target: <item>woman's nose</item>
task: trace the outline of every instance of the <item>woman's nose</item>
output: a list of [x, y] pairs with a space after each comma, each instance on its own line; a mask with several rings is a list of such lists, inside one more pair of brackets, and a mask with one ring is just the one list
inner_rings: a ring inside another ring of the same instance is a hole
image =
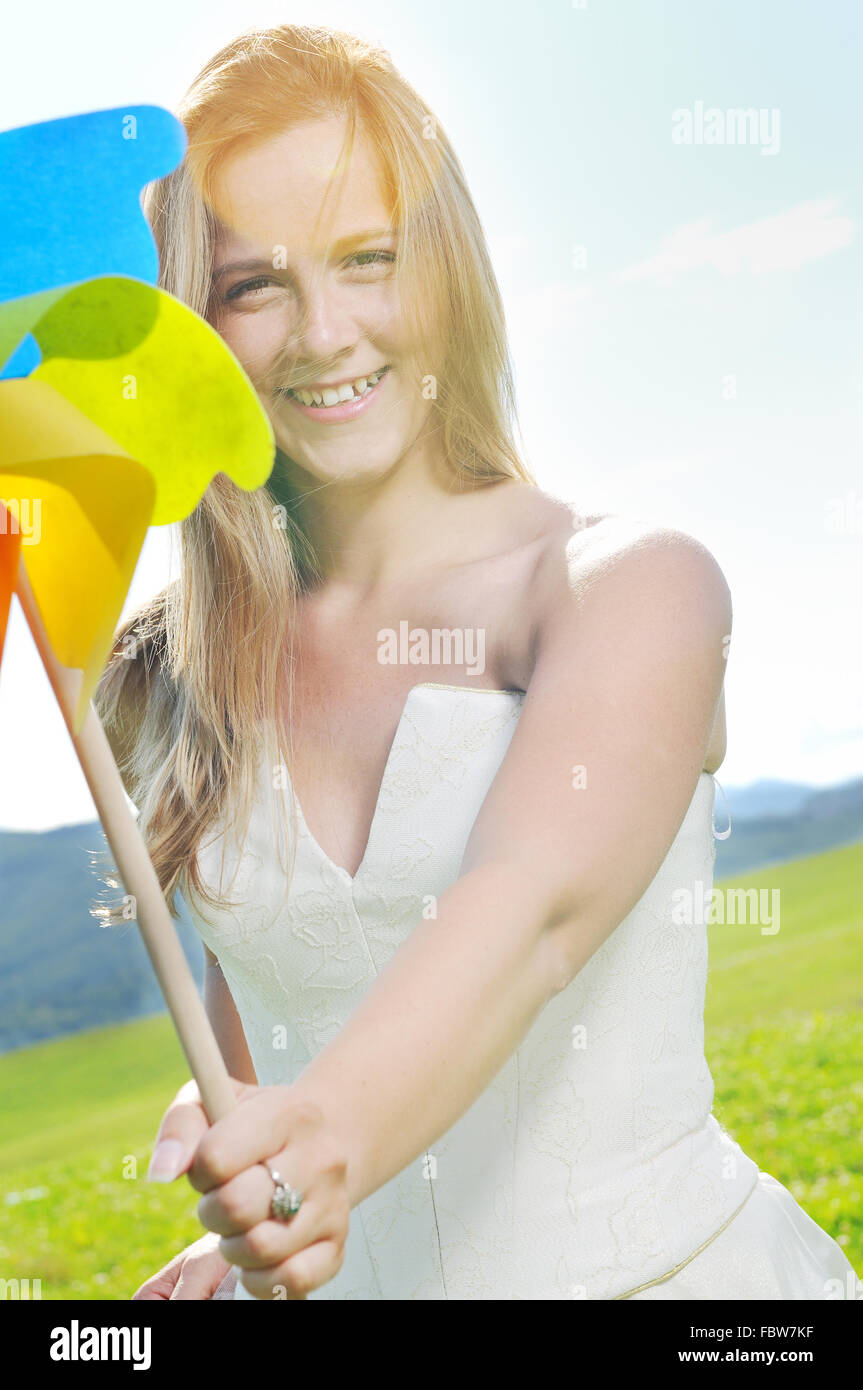
[[297, 344], [305, 358], [323, 360], [327, 357], [343, 353], [352, 348], [358, 337], [357, 327], [347, 302], [344, 289], [318, 281], [305, 291], [299, 307], [299, 322], [297, 326]]

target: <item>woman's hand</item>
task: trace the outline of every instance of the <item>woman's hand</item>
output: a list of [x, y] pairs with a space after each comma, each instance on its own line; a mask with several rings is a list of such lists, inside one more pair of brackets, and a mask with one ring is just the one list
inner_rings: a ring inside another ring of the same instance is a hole
[[[167, 1182], [187, 1171], [191, 1185], [202, 1194], [197, 1215], [206, 1229], [220, 1236], [219, 1249], [224, 1260], [240, 1267], [243, 1286], [256, 1298], [298, 1300], [334, 1277], [343, 1263], [350, 1211], [347, 1188], [347, 1163], [341, 1146], [321, 1110], [289, 1086], [260, 1087], [232, 1080], [238, 1103], [236, 1109], [209, 1127], [196, 1082], [186, 1082], [165, 1114], [159, 1130], [148, 1177]], [[305, 1194], [299, 1212], [287, 1222], [271, 1218], [269, 1209], [275, 1187], [264, 1160], [281, 1176], [282, 1181]]]
[[144, 1282], [132, 1296], [133, 1300], [205, 1300], [232, 1299], [236, 1278], [231, 1265], [220, 1252], [218, 1236], [208, 1233], [178, 1254], [156, 1274]]

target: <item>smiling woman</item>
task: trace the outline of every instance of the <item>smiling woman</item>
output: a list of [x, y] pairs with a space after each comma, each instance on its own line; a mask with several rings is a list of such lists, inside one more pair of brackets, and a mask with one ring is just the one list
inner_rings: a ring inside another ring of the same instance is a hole
[[[717, 1124], [702, 1041], [707, 936], [675, 915], [678, 892], [712, 880], [713, 775], [724, 755], [723, 676], [731, 614], [729, 590], [714, 558], [693, 536], [584, 512], [538, 490], [515, 444], [514, 394], [501, 302], [476, 210], [448, 137], [382, 51], [330, 29], [283, 27], [243, 35], [207, 63], [180, 108], [190, 138], [184, 164], [146, 193], [165, 287], [207, 316], [243, 365], [272, 421], [278, 450], [268, 486], [250, 496], [219, 475], [184, 526], [181, 578], [123, 627], [96, 698], [166, 894], [182, 888], [207, 951], [207, 1008], [235, 1080], [240, 1106], [209, 1129], [194, 1086], [184, 1088], [160, 1126], [153, 1176], [189, 1175], [209, 1237], [174, 1258], [136, 1297], [210, 1298], [233, 1265], [237, 1298], [428, 1299], [820, 1298], [851, 1269], [839, 1247]], [[381, 634], [411, 634], [392, 662], [379, 660]], [[444, 680], [417, 680], [417, 669], [444, 650]]]

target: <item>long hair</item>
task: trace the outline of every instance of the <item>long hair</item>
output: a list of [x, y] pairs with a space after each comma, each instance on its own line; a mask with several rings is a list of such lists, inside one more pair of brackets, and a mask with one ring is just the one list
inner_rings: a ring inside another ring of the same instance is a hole
[[[519, 429], [502, 302], [483, 231], [460, 164], [440, 123], [382, 50], [351, 34], [320, 27], [284, 25], [244, 32], [205, 63], [176, 112], [189, 137], [182, 164], [146, 188], [142, 203], [159, 252], [159, 285], [217, 327], [211, 272], [218, 224], [213, 208], [214, 181], [224, 160], [301, 124], [337, 114], [345, 119], [347, 147], [339, 166], [345, 170], [358, 130], [368, 139], [400, 234], [396, 267], [401, 304], [428, 363], [436, 365], [430, 410], [452, 476], [481, 486], [511, 476], [536, 485], [514, 441]], [[169, 907], [174, 914], [176, 890], [218, 907], [229, 902], [223, 889], [212, 890], [199, 873], [198, 854], [207, 830], [234, 831], [238, 848], [245, 838], [264, 759], [274, 791], [292, 765], [290, 727], [294, 629], [298, 600], [319, 575], [313, 548], [297, 518], [280, 449], [268, 485], [248, 493], [219, 473], [180, 529], [180, 576], [121, 625], [94, 698]], [[100, 904], [90, 910], [108, 926], [128, 919], [129, 913]], [[291, 796], [294, 847], [298, 810]], [[285, 795], [274, 796], [273, 807], [284, 812]], [[293, 870], [286, 865], [286, 895]]]

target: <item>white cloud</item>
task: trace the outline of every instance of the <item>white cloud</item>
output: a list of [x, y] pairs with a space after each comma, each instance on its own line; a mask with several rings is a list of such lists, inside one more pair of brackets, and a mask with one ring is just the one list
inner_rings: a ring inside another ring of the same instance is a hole
[[807, 262], [819, 259], [848, 245], [853, 240], [854, 226], [852, 219], [837, 215], [837, 199], [823, 199], [809, 202], [754, 223], [724, 232], [713, 231], [707, 218], [681, 227], [666, 237], [655, 256], [618, 272], [614, 278], [619, 281], [653, 280], [668, 285], [676, 275], [710, 266], [727, 276], [746, 272], [753, 274], [798, 269]]

